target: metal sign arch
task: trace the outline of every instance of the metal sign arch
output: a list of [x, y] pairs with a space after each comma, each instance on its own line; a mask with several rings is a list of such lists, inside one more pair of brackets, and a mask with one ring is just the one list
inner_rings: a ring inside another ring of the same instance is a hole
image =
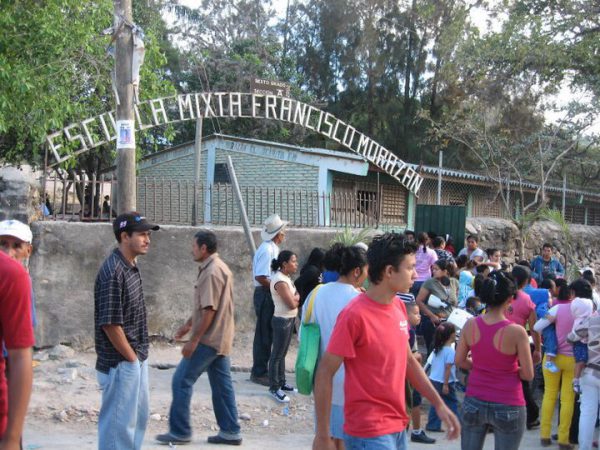
[[[424, 179], [413, 168], [377, 142], [336, 117], [313, 106], [287, 97], [252, 93], [230, 92], [211, 92], [182, 94], [144, 101], [134, 106], [136, 132], [157, 126], [181, 122], [198, 118], [247, 118], [275, 120], [296, 124], [320, 134], [340, 144], [381, 169], [416, 195]], [[116, 139], [118, 133], [114, 110], [69, 125], [62, 129], [46, 136], [46, 142], [55, 159], [54, 166], [70, 158]], [[74, 152], [68, 153], [61, 152], [66, 143], [73, 143], [77, 146]]]

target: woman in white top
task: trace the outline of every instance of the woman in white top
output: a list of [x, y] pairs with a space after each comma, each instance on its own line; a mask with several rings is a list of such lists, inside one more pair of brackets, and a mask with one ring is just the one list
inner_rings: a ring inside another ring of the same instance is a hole
[[276, 400], [283, 403], [290, 402], [286, 392], [295, 392], [294, 388], [286, 383], [285, 374], [285, 359], [290, 343], [299, 304], [300, 296], [289, 276], [296, 272], [298, 267], [297, 256], [289, 250], [283, 250], [277, 258], [272, 260], [271, 269], [274, 273], [271, 278], [270, 289], [274, 304], [274, 314], [272, 320], [273, 335], [272, 348], [269, 363], [269, 391]]
[[[365, 251], [361, 248], [354, 246], [341, 249], [340, 267], [336, 270], [340, 275], [337, 281], [325, 284], [316, 292], [311, 320], [319, 325], [321, 334], [320, 349], [321, 355], [325, 352], [338, 316], [350, 301], [360, 293], [360, 289], [367, 277], [368, 266]], [[344, 415], [343, 411], [344, 399], [344, 368], [343, 363], [334, 376], [333, 382], [332, 401], [330, 420], [330, 432], [337, 450], [344, 449], [343, 433]], [[304, 320], [309, 301], [314, 293], [310, 293], [304, 304], [302, 318]]]

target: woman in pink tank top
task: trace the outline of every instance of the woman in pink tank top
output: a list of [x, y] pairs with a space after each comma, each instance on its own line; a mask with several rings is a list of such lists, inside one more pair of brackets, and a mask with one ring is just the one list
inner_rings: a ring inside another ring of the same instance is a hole
[[480, 292], [481, 299], [487, 306], [485, 315], [470, 319], [463, 328], [456, 352], [456, 365], [470, 372], [463, 406], [461, 444], [462, 450], [482, 450], [489, 426], [493, 429], [495, 440], [495, 448], [506, 450], [518, 450], [526, 426], [526, 412], [521, 380], [531, 381], [534, 375], [528, 337], [524, 328], [511, 322], [506, 318], [505, 312], [516, 294], [516, 287], [511, 275], [504, 272], [497, 271], [484, 280]]

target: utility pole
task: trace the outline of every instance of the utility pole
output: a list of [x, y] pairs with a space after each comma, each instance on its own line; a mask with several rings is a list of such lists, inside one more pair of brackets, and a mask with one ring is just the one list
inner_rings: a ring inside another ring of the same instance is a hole
[[442, 183], [443, 158], [443, 152], [441, 149], [439, 152], [438, 174], [437, 195], [437, 206], [441, 205]]
[[200, 210], [199, 207], [199, 199], [204, 198], [201, 194], [203, 190], [203, 186], [201, 184], [201, 157], [202, 135], [203, 117], [199, 116], [196, 121], [196, 129], [194, 147], [194, 152], [195, 156], [194, 163], [194, 201], [192, 207], [192, 219], [191, 226], [197, 226], [197, 217]]
[[136, 162], [135, 133], [133, 103], [132, 67], [133, 53], [133, 40], [131, 24], [133, 23], [132, 12], [132, 0], [114, 0], [114, 28], [116, 35], [115, 68], [115, 79], [117, 98], [117, 180], [118, 184], [117, 199], [118, 213], [136, 210]]

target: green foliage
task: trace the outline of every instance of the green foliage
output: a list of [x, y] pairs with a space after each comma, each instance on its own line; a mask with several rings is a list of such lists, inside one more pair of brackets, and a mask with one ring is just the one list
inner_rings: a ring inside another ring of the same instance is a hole
[[[101, 31], [113, 25], [113, 3], [109, 0], [86, 2], [71, 0], [54, 0], [42, 3], [31, 0], [15, 2], [4, 2], [0, 14], [0, 28], [4, 31], [0, 36], [0, 158], [18, 163], [26, 161], [35, 164], [42, 163], [45, 134], [79, 120], [96, 115], [114, 108], [110, 74], [114, 64], [112, 59], [105, 51], [111, 36], [103, 36]], [[145, 44], [146, 48], [145, 62], [141, 70], [141, 95], [144, 99], [175, 92], [166, 76], [164, 67], [166, 60], [160, 47], [162, 37], [159, 33], [162, 22], [158, 9], [135, 7], [134, 19], [146, 32]], [[86, 156], [79, 163], [91, 172], [98, 171], [102, 159], [107, 163], [112, 160], [112, 146]]]
[[344, 230], [337, 233], [331, 241], [330, 246], [336, 243], [340, 243], [346, 246], [351, 246], [361, 242], [368, 244], [371, 240], [375, 230], [369, 228], [361, 229], [357, 232], [354, 230], [348, 228], [344, 228]]

